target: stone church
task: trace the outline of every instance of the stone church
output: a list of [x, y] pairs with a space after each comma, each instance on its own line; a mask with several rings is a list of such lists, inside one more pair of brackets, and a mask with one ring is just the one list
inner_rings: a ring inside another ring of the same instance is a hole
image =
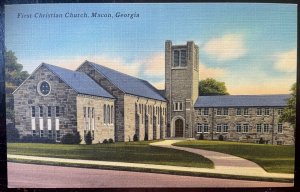
[[167, 138], [201, 138], [209, 140], [221, 140], [251, 142], [257, 143], [262, 141], [267, 144], [294, 144], [294, 130], [288, 123], [279, 123], [279, 118], [291, 95], [238, 95], [216, 96], [198, 96], [199, 70], [199, 48], [193, 41], [189, 41], [184, 45], [172, 45], [172, 41], [165, 41], [165, 90], [158, 90], [147, 81], [131, 76], [92, 62], [86, 61], [74, 71], [43, 63], [14, 91], [15, 125], [21, 136], [30, 135], [37, 137], [46, 137], [59, 142], [64, 134], [79, 132], [82, 138], [90, 130], [92, 134], [93, 143], [102, 143], [104, 139], [112, 139], [119, 142], [132, 141], [134, 137], [140, 140], [151, 140]]

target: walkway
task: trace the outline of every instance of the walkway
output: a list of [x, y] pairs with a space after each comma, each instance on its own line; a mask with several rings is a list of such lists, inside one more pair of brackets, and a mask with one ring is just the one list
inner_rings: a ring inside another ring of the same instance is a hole
[[266, 172], [265, 170], [255, 163], [251, 161], [235, 156], [218, 152], [211, 151], [199, 149], [183, 147], [175, 146], [171, 145], [182, 140], [166, 140], [164, 141], [157, 142], [153, 143], [150, 143], [150, 145], [160, 147], [170, 148], [180, 150], [186, 151], [200, 155], [204, 156], [204, 157], [209, 159], [214, 163], [214, 167], [213, 172], [215, 173], [219, 173], [233, 175], [238, 175], [249, 176], [262, 177], [285, 178], [292, 178], [295, 176], [292, 174], [270, 173]]

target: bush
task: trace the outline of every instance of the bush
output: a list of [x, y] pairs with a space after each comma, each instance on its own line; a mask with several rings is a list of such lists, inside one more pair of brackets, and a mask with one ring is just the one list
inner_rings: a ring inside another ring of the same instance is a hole
[[77, 132], [74, 134], [69, 133], [63, 136], [61, 140], [61, 143], [64, 144], [79, 144], [81, 142], [81, 138], [79, 132]]
[[104, 139], [102, 143], [104, 144], [108, 144], [108, 140], [106, 139]]
[[265, 142], [263, 138], [260, 138], [259, 143], [260, 144], [264, 144]]
[[144, 140], [147, 141], [148, 141], [148, 134], [146, 132], [145, 135]]
[[7, 142], [15, 142], [19, 140], [20, 138], [19, 132], [18, 131], [12, 123], [8, 123], [10, 124], [7, 124]]
[[112, 138], [111, 137], [108, 141], [108, 143], [113, 143], [114, 142]]
[[30, 143], [55, 143], [55, 140], [43, 137], [42, 138], [38, 136], [33, 137], [32, 135], [25, 135], [27, 136], [23, 136], [20, 140], [19, 138], [19, 142]]
[[88, 145], [92, 144], [92, 138], [91, 133], [92, 132], [88, 131], [84, 138], [86, 144]]
[[223, 141], [224, 139], [223, 135], [219, 135], [219, 139], [218, 137], [219, 141]]
[[198, 138], [198, 140], [204, 140], [204, 135], [201, 133]]
[[134, 134], [133, 139], [133, 141], [138, 141], [138, 137], [137, 134]]

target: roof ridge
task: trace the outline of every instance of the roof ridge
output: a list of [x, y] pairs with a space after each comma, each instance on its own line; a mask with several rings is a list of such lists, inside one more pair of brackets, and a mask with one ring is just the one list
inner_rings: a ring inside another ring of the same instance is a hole
[[203, 96], [201, 95], [197, 97], [213, 97], [217, 96], [221, 97], [228, 96], [228, 97], [233, 96], [276, 96], [291, 95], [287, 93], [288, 94], [265, 94], [251, 95], [209, 95]]

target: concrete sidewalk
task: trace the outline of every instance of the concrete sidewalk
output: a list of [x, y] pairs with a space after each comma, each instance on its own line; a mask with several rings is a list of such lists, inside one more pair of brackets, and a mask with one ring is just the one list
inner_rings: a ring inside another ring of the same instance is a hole
[[251, 161], [235, 156], [223, 153], [205, 150], [192, 148], [183, 147], [175, 146], [171, 145], [182, 140], [166, 140], [164, 141], [157, 142], [153, 143], [150, 143], [150, 145], [160, 147], [170, 148], [189, 152], [197, 154], [209, 159], [214, 163], [214, 173], [218, 173], [232, 175], [237, 175], [250, 176], [261, 177], [284, 178], [294, 178], [294, 174], [271, 173], [266, 172], [265, 170], [255, 163]]

